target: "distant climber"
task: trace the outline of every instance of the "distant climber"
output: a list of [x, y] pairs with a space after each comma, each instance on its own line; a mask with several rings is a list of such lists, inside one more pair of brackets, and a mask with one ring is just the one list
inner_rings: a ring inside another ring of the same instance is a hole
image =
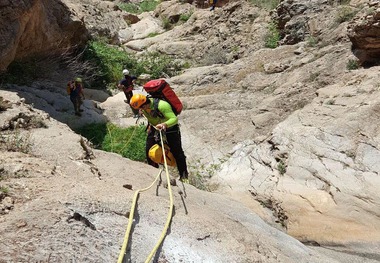
[[153, 145], [157, 143], [156, 129], [164, 131], [166, 136], [167, 143], [176, 161], [178, 171], [182, 182], [188, 182], [188, 173], [186, 161], [186, 157], [183, 150], [181, 140], [181, 136], [177, 117], [169, 103], [163, 100], [158, 100], [158, 106], [154, 105], [154, 98], [148, 98], [142, 94], [136, 94], [131, 97], [130, 106], [137, 110], [141, 110], [142, 114], [147, 118], [149, 123], [146, 144], [146, 157], [149, 164], [155, 167], [159, 165], [149, 158], [149, 151]]
[[[121, 80], [118, 85], [118, 88], [123, 91], [126, 97], [126, 100], [123, 101], [129, 104], [130, 102], [131, 97], [133, 96], [134, 82], [137, 78], [136, 76], [130, 76], [129, 74], [129, 70], [125, 69], [123, 71], [124, 79]], [[134, 118], [138, 118], [139, 116], [139, 111], [134, 109], [131, 107], [132, 113], [133, 111]]]
[[210, 4], [211, 6], [210, 11], [213, 11], [215, 9], [217, 2], [217, 0], [210, 0]]
[[70, 96], [70, 99], [73, 104], [75, 113], [75, 115], [80, 116], [82, 111], [83, 113], [83, 109], [81, 109], [81, 105], [83, 104], [83, 100], [85, 99], [84, 92], [83, 83], [82, 79], [78, 77], [73, 80], [69, 81], [67, 85], [67, 92]]

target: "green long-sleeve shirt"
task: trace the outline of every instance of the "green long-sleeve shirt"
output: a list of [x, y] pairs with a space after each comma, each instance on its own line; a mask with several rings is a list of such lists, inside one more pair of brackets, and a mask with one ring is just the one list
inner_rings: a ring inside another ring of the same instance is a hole
[[153, 99], [149, 98], [150, 102], [149, 107], [150, 105], [150, 110], [143, 110], [143, 115], [147, 118], [149, 123], [154, 126], [161, 123], [165, 123], [169, 129], [170, 128], [178, 123], [178, 119], [176, 115], [174, 113], [170, 104], [167, 102], [163, 100], [159, 100], [158, 107], [159, 112], [162, 114], [162, 118], [158, 116], [159, 117], [153, 117], [152, 115], [154, 111]]

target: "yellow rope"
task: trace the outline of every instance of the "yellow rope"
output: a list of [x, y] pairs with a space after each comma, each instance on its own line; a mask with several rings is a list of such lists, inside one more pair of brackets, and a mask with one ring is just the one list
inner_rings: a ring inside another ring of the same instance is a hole
[[[138, 127], [139, 126], [135, 125], [131, 135], [130, 136], [128, 140], [125, 144], [122, 149], [118, 151], [121, 155], [122, 153], [129, 145]], [[113, 142], [113, 138], [111, 132], [111, 131], [107, 125], [106, 125], [108, 132], [110, 136], [111, 144], [111, 148], [112, 146], [111, 151], [113, 152], [114, 143]], [[136, 122], [137, 125], [137, 122], [139, 119]]]
[[146, 263], [150, 262], [153, 256], [156, 252], [157, 250], [160, 246], [165, 237], [172, 218], [173, 210], [174, 206], [173, 201], [173, 196], [171, 188], [169, 172], [168, 171], [168, 167], [165, 154], [164, 142], [163, 141], [161, 130], [160, 131], [161, 147], [162, 147], [164, 159], [164, 163], [167, 180], [168, 185], [168, 189], [170, 200], [170, 205], [169, 212], [167, 218], [167, 220], [159, 240], [154, 248], [149, 255], [146, 261], [144, 262]]
[[[160, 136], [164, 159], [164, 165], [167, 179], [169, 196], [170, 198], [170, 207], [166, 223], [163, 230], [159, 240], [149, 255], [145, 263], [149, 263], [156, 252], [160, 246], [165, 237], [172, 218], [173, 210], [174, 206], [173, 201], [173, 196], [170, 183], [170, 176], [168, 171], [168, 167], [166, 159], [165, 152], [164, 144], [161, 131], [160, 132]], [[151, 185], [143, 189], [140, 189], [135, 192], [129, 217], [129, 220], [122, 247], [119, 256], [117, 263], [122, 263], [128, 243], [128, 241], [133, 220], [135, 208], [139, 194], [139, 193], [147, 190], [151, 188], [157, 180], [162, 173], [162, 169], [160, 169], [159, 173]]]
[[106, 127], [108, 131], [110, 137], [111, 143], [111, 152], [113, 152], [113, 144], [114, 146], [113, 142], [113, 138], [111, 132], [111, 131], [108, 126], [107, 124]]
[[123, 148], [118, 152], [120, 153], [121, 155], [124, 150], [124, 149], [128, 148], [126, 147], [130, 145], [129, 144], [132, 140], [135, 132], [136, 132], [138, 126], [136, 125], [135, 125], [131, 135], [130, 136], [128, 140], [125, 144]]
[[134, 197], [132, 202], [132, 206], [130, 211], [129, 220], [127, 228], [125, 235], [123, 244], [119, 255], [118, 262], [119, 263], [121, 263], [123, 259], [128, 243], [128, 241], [133, 220], [134, 216], [135, 207], [137, 202], [137, 198], [138, 198], [140, 192], [143, 192], [151, 188], [157, 180], [161, 174], [162, 173], [162, 169], [161, 168], [155, 179], [150, 186], [146, 187], [147, 188], [140, 189], [135, 192]]

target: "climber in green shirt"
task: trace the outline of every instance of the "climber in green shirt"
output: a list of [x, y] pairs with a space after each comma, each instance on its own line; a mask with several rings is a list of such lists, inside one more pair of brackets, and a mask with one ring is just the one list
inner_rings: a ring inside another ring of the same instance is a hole
[[177, 117], [173, 111], [171, 106], [167, 101], [152, 98], [148, 98], [144, 95], [140, 94], [136, 94], [132, 96], [130, 103], [131, 107], [141, 110], [142, 114], [148, 119], [149, 125], [155, 128], [149, 126], [146, 143], [146, 155], [148, 164], [158, 168], [158, 164], [153, 161], [149, 158], [149, 151], [152, 146], [157, 143], [157, 135], [155, 137], [156, 129], [165, 131], [167, 143], [176, 161], [177, 167], [181, 181], [187, 181], [188, 177], [188, 173], [186, 161], [186, 157], [183, 150], [181, 140], [181, 136]]

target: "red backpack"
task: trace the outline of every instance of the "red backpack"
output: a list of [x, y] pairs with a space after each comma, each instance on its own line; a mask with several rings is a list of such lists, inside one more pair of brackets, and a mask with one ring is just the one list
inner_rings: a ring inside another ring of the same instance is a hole
[[173, 111], [176, 115], [180, 114], [183, 108], [182, 102], [179, 99], [173, 90], [167, 82], [163, 79], [155, 79], [157, 80], [152, 80], [147, 82], [143, 87], [145, 91], [149, 94], [148, 98], [149, 97], [160, 99], [167, 101], [171, 106], [173, 110]]

